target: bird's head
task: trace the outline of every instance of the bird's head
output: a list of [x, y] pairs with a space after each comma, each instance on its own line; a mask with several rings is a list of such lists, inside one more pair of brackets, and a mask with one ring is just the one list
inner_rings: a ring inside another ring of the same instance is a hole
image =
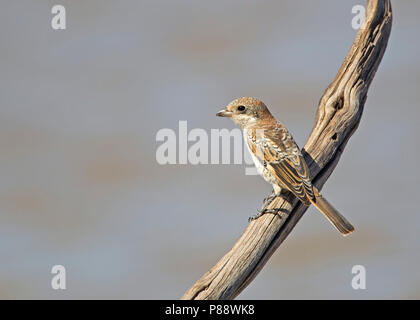
[[243, 128], [247, 128], [258, 127], [260, 121], [271, 119], [273, 118], [271, 114], [265, 104], [261, 101], [255, 98], [243, 97], [234, 100], [226, 106], [223, 110], [219, 111], [216, 115], [222, 117], [230, 117], [239, 127]]

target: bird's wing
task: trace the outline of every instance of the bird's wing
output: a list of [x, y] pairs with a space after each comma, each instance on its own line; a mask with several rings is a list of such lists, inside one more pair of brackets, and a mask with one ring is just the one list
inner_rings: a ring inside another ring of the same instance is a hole
[[280, 125], [273, 129], [265, 129], [259, 140], [257, 132], [256, 134], [256, 147], [257, 149], [256, 156], [263, 161], [265, 167], [281, 185], [285, 187], [299, 198], [306, 205], [310, 204], [309, 198], [314, 199], [313, 187], [309, 175], [309, 170], [300, 150], [287, 129]]

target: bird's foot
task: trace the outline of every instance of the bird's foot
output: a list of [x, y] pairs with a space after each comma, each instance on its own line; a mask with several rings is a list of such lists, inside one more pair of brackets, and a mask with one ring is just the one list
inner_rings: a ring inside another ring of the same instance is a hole
[[257, 209], [258, 213], [249, 217], [248, 220], [249, 224], [252, 221], [257, 219], [265, 213], [266, 212], [261, 212], [258, 210]]
[[270, 195], [265, 198], [264, 197], [263, 204], [263, 208], [262, 210], [268, 206], [274, 199], [282, 195], [282, 191], [278, 192], [280, 193], [275, 193], [274, 190], [273, 190]]
[[263, 207], [261, 210], [257, 210], [258, 213], [248, 218], [248, 222], [250, 222], [258, 218], [266, 213], [278, 214], [281, 210], [280, 208], [276, 208], [268, 209], [268, 207], [274, 199], [281, 195], [281, 193], [274, 193], [274, 189], [273, 192], [269, 196], [265, 198], [263, 203]]
[[267, 201], [271, 201], [270, 202], [275, 198], [275, 194], [274, 190], [272, 190], [271, 194], [265, 198], [264, 198], [263, 203], [264, 205]]
[[258, 213], [248, 218], [248, 222], [250, 222], [257, 219], [263, 215], [267, 213], [274, 214], [279, 214], [277, 213], [282, 212], [282, 209], [280, 208], [275, 208], [269, 209], [265, 208], [267, 209], [257, 210]]

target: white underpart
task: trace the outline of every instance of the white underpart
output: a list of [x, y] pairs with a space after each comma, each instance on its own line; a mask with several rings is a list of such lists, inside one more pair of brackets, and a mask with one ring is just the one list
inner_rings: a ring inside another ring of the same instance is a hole
[[257, 158], [253, 152], [251, 150], [248, 143], [247, 142], [248, 140], [246, 131], [244, 129], [243, 133], [243, 137], [248, 150], [252, 158], [258, 173], [265, 179], [264, 175], [264, 171], [265, 169], [262, 162], [261, 162], [259, 158]]
[[247, 141], [248, 141], [246, 130], [243, 130], [243, 135], [244, 141], [251, 156], [258, 173], [264, 178], [264, 180], [272, 185], [274, 190], [276, 194], [280, 193], [281, 187], [277, 184], [273, 182], [273, 178], [270, 172], [264, 167], [263, 163], [251, 150]]

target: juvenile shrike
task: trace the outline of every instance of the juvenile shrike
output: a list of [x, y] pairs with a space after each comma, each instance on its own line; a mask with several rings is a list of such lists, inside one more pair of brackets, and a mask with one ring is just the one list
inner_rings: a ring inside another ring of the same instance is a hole
[[[229, 117], [242, 129], [244, 139], [252, 156], [254, 162], [258, 172], [268, 183], [272, 184], [275, 195], [270, 197], [270, 203], [275, 197], [279, 195], [282, 188], [292, 192], [304, 205], [308, 206], [312, 203], [343, 235], [347, 235], [354, 231], [354, 227], [324, 198], [312, 184], [309, 174], [309, 170], [300, 150], [293, 138], [286, 128], [274, 118], [264, 103], [259, 100], [254, 98], [244, 97], [235, 100], [228, 104], [226, 108], [217, 113], [217, 116], [225, 117]], [[260, 213], [250, 219], [255, 219], [267, 212], [268, 202]]]

